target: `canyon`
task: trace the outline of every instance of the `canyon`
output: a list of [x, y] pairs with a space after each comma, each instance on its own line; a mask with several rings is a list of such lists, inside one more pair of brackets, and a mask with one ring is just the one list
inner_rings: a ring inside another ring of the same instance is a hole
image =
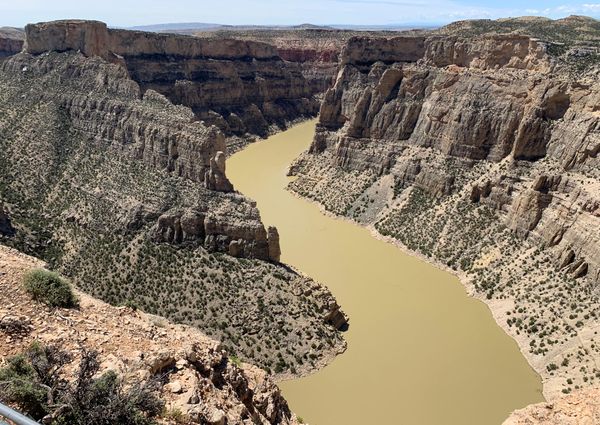
[[[28, 26], [24, 51], [0, 61], [0, 169], [1, 242], [48, 262], [48, 266], [68, 276], [80, 289], [113, 305], [132, 304], [147, 312], [164, 316], [175, 322], [196, 326], [221, 342], [230, 355], [236, 355], [279, 375], [307, 373], [325, 364], [346, 347], [340, 332], [347, 319], [328, 289], [279, 262], [280, 249], [277, 229], [264, 227], [254, 202], [235, 191], [226, 176], [224, 161], [228, 138], [218, 127], [199, 120], [190, 107], [174, 104], [164, 95], [133, 80], [127, 67], [106, 44], [106, 26], [97, 22], [65, 21]], [[258, 54], [257, 62], [270, 56], [270, 48], [239, 42], [239, 55]], [[190, 48], [202, 48], [203, 44], [195, 39], [183, 38]], [[219, 55], [214, 47], [196, 55]], [[131, 37], [143, 45], [136, 32]], [[227, 67], [238, 66], [230, 58]], [[149, 46], [156, 41], [149, 35]], [[229, 55], [236, 54], [226, 45]]]
[[[599, 163], [598, 66], [594, 50], [582, 52], [586, 40], [571, 40], [558, 54], [551, 43], [518, 34], [471, 34], [465, 38], [451, 28], [439, 30], [453, 34], [382, 39], [354, 38], [343, 48], [337, 80], [324, 96], [315, 137], [309, 150], [292, 165], [289, 173], [297, 178], [289, 187], [298, 194], [319, 202], [326, 210], [368, 226], [374, 234], [458, 274], [471, 294], [487, 303], [498, 322], [518, 342], [524, 355], [543, 379], [545, 398], [553, 398], [597, 382], [598, 283], [600, 278], [600, 243], [597, 230], [600, 224]], [[597, 28], [597, 21], [574, 17], [554, 25], [580, 25], [582, 20]]]
[[231, 149], [257, 137], [263, 137], [286, 126], [291, 122], [316, 115], [318, 108], [315, 89], [304, 79], [299, 64], [284, 61], [273, 46], [260, 42], [228, 39], [217, 43], [193, 37], [140, 32], [107, 28], [106, 24], [99, 22], [64, 21], [47, 24], [30, 25], [26, 28], [27, 40], [25, 51], [32, 54], [39, 54], [48, 51], [80, 50], [84, 55], [97, 56], [126, 68], [131, 79], [138, 83], [142, 91], [151, 89], [165, 96], [174, 103], [189, 107], [194, 113], [197, 119], [216, 126], [228, 137], [227, 141]]
[[[254, 409], [260, 423], [293, 423], [297, 421], [265, 373], [249, 366], [247, 377], [240, 377], [231, 356], [255, 364], [279, 379], [309, 375], [347, 349], [341, 332], [349, 322], [331, 291], [344, 295], [344, 286], [326, 287], [312, 280], [321, 272], [285, 265], [293, 244], [275, 227], [265, 226], [261, 213], [272, 216], [238, 190], [250, 179], [230, 181], [227, 157], [250, 143], [318, 115], [313, 144], [288, 167], [281, 162], [276, 171], [290, 174], [289, 191], [318, 204], [326, 213], [364, 225], [372, 235], [458, 276], [471, 296], [487, 304], [496, 322], [515, 340], [525, 358], [542, 379], [546, 403], [516, 412], [506, 423], [542, 423], [543, 410], [556, 405], [555, 423], [573, 415], [574, 404], [585, 403], [593, 414], [592, 389], [598, 383], [598, 284], [600, 280], [600, 163], [599, 23], [591, 18], [573, 17], [555, 21], [531, 18], [458, 22], [436, 30], [401, 33], [324, 30], [214, 32], [189, 36], [112, 29], [97, 21], [59, 21], [0, 31], [0, 243], [41, 259], [68, 277], [81, 291], [114, 305], [128, 305], [207, 332], [200, 344], [225, 367], [215, 372], [186, 370], [180, 375], [223, 375], [235, 394], [217, 419], [241, 424]], [[239, 389], [251, 385], [254, 375], [274, 404], [265, 410]], [[521, 403], [541, 400], [533, 391], [493, 414], [496, 421]], [[197, 414], [197, 406], [176, 402], [201, 424], [215, 409]], [[339, 301], [356, 309], [347, 294]], [[385, 299], [393, 305], [396, 294]]]
[[[542, 400], [540, 378], [526, 362], [515, 343], [497, 326], [485, 305], [468, 296], [454, 276], [372, 237], [367, 229], [322, 213], [318, 206], [287, 191], [286, 169], [293, 160], [309, 146], [315, 131], [315, 121], [311, 121], [252, 145], [230, 158], [228, 172], [233, 183], [245, 194], [255, 199], [265, 222], [277, 226], [281, 234], [282, 260], [307, 273], [331, 289], [350, 318], [349, 328], [344, 336], [348, 343], [347, 351], [324, 369], [309, 376], [279, 383], [283, 394], [293, 410], [310, 424], [345, 424], [386, 423], [395, 417], [401, 423], [428, 424], [499, 424], [514, 409]], [[431, 400], [435, 400], [437, 408], [431, 409]]]

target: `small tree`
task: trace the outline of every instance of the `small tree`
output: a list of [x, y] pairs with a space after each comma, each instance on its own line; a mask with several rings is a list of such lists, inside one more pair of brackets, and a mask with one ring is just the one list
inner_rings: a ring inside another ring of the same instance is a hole
[[27, 273], [24, 278], [24, 286], [28, 294], [30, 294], [34, 300], [42, 302], [52, 307], [70, 308], [77, 305], [77, 299], [69, 283], [57, 274], [43, 269], [36, 269]]

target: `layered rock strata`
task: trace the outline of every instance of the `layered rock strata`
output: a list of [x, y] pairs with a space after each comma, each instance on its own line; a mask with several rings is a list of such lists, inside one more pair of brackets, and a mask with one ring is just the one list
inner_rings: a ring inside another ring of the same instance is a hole
[[319, 107], [313, 93], [297, 64], [282, 60], [275, 48], [265, 43], [237, 40], [221, 40], [217, 42], [184, 36], [109, 29], [102, 22], [82, 21], [60, 21], [26, 26], [27, 40], [25, 51], [34, 55], [52, 50], [59, 51], [73, 50], [80, 51], [87, 56], [97, 56], [125, 67], [131, 78], [139, 84], [143, 92], [151, 89], [164, 95], [174, 103], [190, 107], [198, 119], [217, 126], [229, 137], [230, 145], [234, 148], [245, 139], [258, 136], [264, 137], [277, 128], [285, 128], [288, 122], [315, 115]]
[[24, 43], [24, 32], [16, 28], [12, 28], [2, 27], [0, 30], [0, 59], [11, 56], [21, 51]]
[[326, 92], [311, 150], [291, 167], [290, 173], [300, 177], [291, 184], [291, 190], [320, 202], [329, 210], [368, 225], [383, 237], [419, 253], [460, 274], [472, 293], [488, 302], [497, 320], [518, 342], [530, 362], [545, 379], [545, 394], [551, 397], [594, 382], [599, 354], [594, 334], [598, 329], [597, 286], [600, 281], [600, 213], [600, 179], [598, 157], [600, 146], [599, 90], [593, 66], [574, 79], [570, 65], [547, 52], [548, 44], [522, 35], [498, 35], [467, 38], [440, 35], [383, 39], [353, 38], [343, 50], [336, 83]]
[[342, 49], [348, 40], [354, 36], [360, 35], [372, 37], [389, 37], [392, 32], [388, 31], [359, 31], [309, 28], [299, 29], [239, 29], [235, 27], [213, 31], [193, 31], [195, 37], [212, 40], [237, 39], [264, 42], [275, 47], [280, 57], [286, 61], [297, 63], [313, 94], [320, 96], [331, 86], [335, 79]]
[[104, 25], [74, 22], [39, 27], [40, 36], [29, 26], [27, 48], [36, 54], [20, 53], [0, 63], [0, 202], [7, 207], [14, 235], [0, 237], [4, 242], [47, 261], [51, 267], [67, 273], [81, 289], [113, 304], [134, 303], [147, 312], [163, 315], [174, 321], [194, 325], [223, 342], [230, 352], [280, 374], [303, 374], [324, 364], [345, 347], [332, 316], [343, 314], [331, 294], [320, 285], [279, 263], [279, 239], [276, 231], [264, 227], [255, 203], [234, 191], [226, 177], [224, 163], [225, 137], [219, 129], [200, 122], [189, 108], [171, 103], [164, 95], [150, 89], [144, 91], [105, 44]]

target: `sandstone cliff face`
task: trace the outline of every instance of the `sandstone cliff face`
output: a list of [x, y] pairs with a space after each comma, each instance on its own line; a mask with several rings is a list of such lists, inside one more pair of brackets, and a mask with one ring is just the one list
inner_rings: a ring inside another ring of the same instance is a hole
[[599, 353], [593, 340], [597, 329], [597, 286], [600, 281], [600, 241], [598, 237], [600, 193], [598, 159], [600, 121], [597, 74], [593, 67], [575, 77], [569, 65], [547, 54], [547, 44], [521, 35], [476, 36], [470, 39], [435, 35], [381, 39], [353, 38], [343, 50], [335, 84], [325, 94], [315, 137], [309, 152], [300, 157], [290, 171], [299, 178], [289, 186], [298, 193], [321, 202], [328, 210], [368, 225], [383, 236], [460, 273], [472, 293], [488, 302], [498, 322], [518, 341], [528, 359], [544, 380], [547, 398], [572, 390], [572, 385], [589, 385]]
[[337, 69], [339, 64], [341, 51], [348, 40], [354, 36], [367, 34], [371, 37], [388, 37], [390, 32], [338, 30], [330, 29], [282, 29], [272, 30], [250, 29], [237, 29], [233, 28], [214, 31], [203, 31], [195, 32], [194, 36], [204, 39], [218, 41], [222, 40], [235, 39], [264, 42], [275, 47], [279, 56], [285, 61], [297, 63], [313, 94], [320, 96], [331, 86], [335, 79]]
[[[462, 159], [498, 162], [508, 158], [516, 160], [535, 160], [548, 156], [560, 161], [564, 169], [597, 170], [597, 151], [600, 147], [598, 136], [599, 116], [594, 112], [599, 100], [596, 86], [567, 80], [552, 71], [553, 64], [541, 44], [523, 36], [498, 36], [480, 37], [474, 42], [456, 37], [402, 37], [385, 40], [357, 38], [350, 41], [342, 55], [342, 65], [335, 86], [328, 91], [321, 109], [319, 128], [311, 150], [316, 153], [328, 150], [334, 153], [336, 165], [348, 170], [370, 170], [376, 173], [387, 173], [403, 157], [402, 150], [407, 146], [430, 148], [444, 155]], [[536, 227], [546, 206], [528, 202], [531, 194], [525, 193], [522, 199], [516, 200], [508, 220], [511, 228], [524, 227], [523, 236]], [[450, 194], [452, 178], [430, 175], [416, 163], [399, 177], [406, 183], [425, 178], [430, 183], [424, 187], [436, 195]], [[564, 246], [576, 245], [575, 251], [585, 253], [584, 261], [595, 263], [590, 269], [592, 280], [598, 281], [597, 249], [589, 248], [597, 244], [596, 240], [582, 236], [565, 238]], [[544, 243], [557, 245], [569, 225], [555, 229], [555, 235], [538, 228], [538, 234], [546, 234]], [[594, 209], [588, 210], [577, 223], [595, 223]], [[525, 214], [541, 215], [530, 219], [522, 217], [528, 223], [521, 223], [519, 216]], [[595, 205], [594, 193], [585, 201]], [[580, 193], [584, 188], [570, 188]], [[436, 184], [433, 180], [441, 177], [442, 181]]]
[[[568, 105], [568, 100], [549, 98], [547, 83], [535, 80], [549, 69], [548, 59], [541, 56], [542, 47], [523, 37], [497, 37], [472, 43], [455, 38], [439, 38], [401, 37], [388, 40], [352, 39], [342, 54], [342, 67], [335, 85], [326, 95], [321, 110], [320, 124], [324, 130], [334, 131], [346, 126], [337, 136], [339, 140], [340, 161], [347, 161], [350, 168], [370, 167], [375, 168], [385, 166], [385, 159], [404, 144], [434, 148], [448, 155], [473, 159], [501, 160], [514, 150], [514, 156], [520, 158], [536, 158], [544, 154], [548, 118], [558, 119]], [[313, 149], [323, 149], [328, 135], [319, 133]], [[390, 142], [378, 144], [353, 144], [352, 140], [362, 138]], [[495, 67], [502, 67], [508, 72], [492, 74]], [[356, 155], [343, 155], [348, 149], [357, 150]], [[374, 155], [373, 163], [364, 155]], [[370, 152], [379, 148], [381, 152]]]
[[0, 59], [11, 56], [21, 51], [24, 43], [24, 33], [20, 30], [14, 28], [10, 28], [2, 27], [0, 30]]
[[190, 107], [198, 119], [217, 126], [229, 137], [231, 147], [239, 146], [240, 138], [269, 135], [273, 125], [284, 129], [288, 122], [303, 117], [313, 116], [317, 111], [318, 107], [312, 91], [297, 64], [283, 61], [275, 48], [265, 43], [236, 40], [205, 40], [192, 37], [119, 30], [109, 30], [104, 23], [87, 21], [60, 21], [26, 26], [28, 40], [24, 49], [29, 53], [37, 54], [49, 51], [78, 50], [88, 56], [97, 56], [123, 66], [144, 92], [151, 89], [164, 95], [174, 103]]
[[[150, 89], [144, 92], [121, 65], [68, 49], [64, 52], [22, 53], [0, 62], [0, 204], [5, 205], [15, 234], [0, 237], [3, 242], [46, 260], [51, 267], [69, 275], [81, 289], [112, 304], [135, 302], [145, 311], [165, 316], [174, 321], [193, 325], [223, 341], [235, 353], [277, 373], [305, 373], [318, 367], [344, 348], [344, 340], [328, 318], [340, 310], [332, 295], [324, 288], [279, 264], [278, 232], [264, 227], [255, 203], [233, 191], [224, 171], [225, 136], [217, 128], [200, 123], [189, 108], [171, 103], [166, 97]], [[311, 344], [327, 346], [313, 358]], [[295, 354], [276, 357], [282, 345]]]

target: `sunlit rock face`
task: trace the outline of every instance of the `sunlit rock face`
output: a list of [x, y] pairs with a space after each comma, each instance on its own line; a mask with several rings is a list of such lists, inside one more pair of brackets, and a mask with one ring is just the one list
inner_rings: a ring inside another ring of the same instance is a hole
[[314, 116], [318, 110], [318, 102], [313, 96], [315, 92], [302, 74], [300, 64], [282, 60], [275, 47], [265, 43], [237, 40], [206, 40], [192, 37], [122, 30], [108, 29], [104, 23], [91, 21], [57, 21], [26, 26], [27, 38], [25, 51], [35, 54], [51, 51], [77, 50], [88, 56], [97, 56], [126, 68], [131, 78], [139, 84], [142, 91], [152, 89], [164, 95], [174, 103], [190, 107], [198, 119], [217, 126], [226, 135], [232, 137], [231, 144], [239, 143], [235, 137], [267, 136], [275, 128], [285, 128], [289, 122], [304, 117]]
[[456, 36], [400, 37], [389, 39], [353, 38], [341, 54], [341, 65], [335, 85], [326, 92], [316, 136], [311, 149], [311, 153], [329, 152], [335, 166], [348, 171], [369, 171], [379, 174], [392, 173], [404, 188], [414, 184], [437, 197], [449, 195], [458, 189], [452, 176], [435, 165], [410, 155], [408, 148], [430, 149], [438, 154], [463, 163], [461, 167], [472, 168], [476, 162], [497, 163], [507, 160], [513, 161], [524, 170], [541, 160], [558, 162], [550, 175], [530, 175], [496, 189], [503, 176], [490, 180], [486, 194], [481, 183], [474, 185], [476, 202], [492, 193], [495, 207], [507, 211], [506, 224], [523, 237], [536, 237], [542, 244], [554, 246], [561, 263], [572, 257], [569, 266], [577, 276], [589, 275], [595, 282], [600, 280], [600, 241], [589, 230], [598, 226], [599, 193], [559, 175], [567, 170], [592, 170], [598, 168], [599, 132], [599, 88], [583, 79], [576, 82], [558, 69], [542, 43], [520, 35], [495, 35], [466, 40]]

